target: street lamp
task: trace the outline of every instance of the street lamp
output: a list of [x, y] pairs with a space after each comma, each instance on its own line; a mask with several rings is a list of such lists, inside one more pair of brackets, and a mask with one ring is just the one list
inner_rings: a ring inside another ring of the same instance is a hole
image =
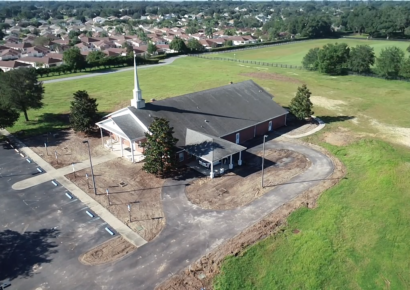
[[263, 147], [262, 164], [262, 170], [261, 183], [261, 187], [264, 188], [264, 178], [263, 180], [264, 174], [264, 167], [265, 151], [265, 141], [268, 136], [269, 135], [264, 135], [263, 138]]
[[90, 146], [88, 140], [84, 140], [83, 143], [88, 145], [89, 156], [91, 169], [92, 178], [93, 182], [94, 194], [97, 195], [95, 181], [93, 170], [93, 167], [91, 157]]

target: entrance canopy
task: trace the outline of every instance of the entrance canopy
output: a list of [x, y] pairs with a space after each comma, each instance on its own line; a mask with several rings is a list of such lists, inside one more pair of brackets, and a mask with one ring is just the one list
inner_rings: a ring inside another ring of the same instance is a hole
[[220, 138], [210, 135], [202, 133], [189, 129], [187, 129], [186, 133], [186, 137], [185, 146], [183, 146], [183, 149], [192, 155], [198, 157], [211, 163], [218, 161], [233, 155], [237, 153], [247, 149], [246, 147], [242, 146]]
[[132, 116], [128, 114], [112, 117], [97, 123], [97, 126], [110, 132], [118, 136], [128, 140], [133, 141], [144, 138], [145, 137], [144, 130]]

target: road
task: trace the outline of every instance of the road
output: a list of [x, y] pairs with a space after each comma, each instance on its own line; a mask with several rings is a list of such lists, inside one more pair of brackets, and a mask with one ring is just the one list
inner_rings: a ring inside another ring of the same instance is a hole
[[[70, 77], [57, 79], [43, 81], [44, 84], [55, 83], [66, 81], [82, 79], [86, 78], [90, 78], [100, 76], [112, 74], [133, 70], [133, 67], [128, 67], [130, 68], [126, 68], [114, 71], [99, 72], [91, 73], [84, 75]], [[151, 68], [161, 66], [172, 64], [176, 59], [187, 56], [185, 55], [181, 55], [179, 56], [173, 57], [166, 59], [165, 59], [161, 62], [157, 64], [146, 65], [140, 66], [139, 65], [138, 70]]]
[[[55, 287], [68, 287], [72, 289], [137, 289], [142, 290], [153, 289], [168, 278], [186, 267], [227, 240], [238, 234], [248, 227], [256, 223], [268, 214], [283, 205], [330, 176], [334, 169], [332, 161], [325, 154], [303, 145], [274, 140], [266, 143], [266, 149], [286, 149], [296, 151], [306, 156], [311, 162], [311, 166], [304, 172], [284, 184], [278, 185], [272, 190], [253, 202], [243, 207], [227, 211], [204, 210], [190, 203], [185, 194], [185, 184], [191, 180], [168, 180], [164, 185], [162, 191], [163, 208], [166, 219], [166, 226], [156, 239], [140, 247], [133, 253], [114, 264], [91, 267], [83, 274], [75, 278], [75, 284], [55, 284], [55, 279], [50, 278], [48, 286], [52, 289], [58, 289]], [[262, 144], [249, 149], [248, 152], [253, 153], [260, 151]], [[76, 261], [75, 257], [71, 257], [70, 264]], [[86, 280], [91, 274], [95, 278], [91, 280]], [[3, 184], [3, 188], [7, 186], [11, 189], [11, 184]], [[68, 271], [65, 275], [72, 276]], [[78, 269], [82, 269], [81, 264]], [[54, 261], [49, 264], [53, 265]]]

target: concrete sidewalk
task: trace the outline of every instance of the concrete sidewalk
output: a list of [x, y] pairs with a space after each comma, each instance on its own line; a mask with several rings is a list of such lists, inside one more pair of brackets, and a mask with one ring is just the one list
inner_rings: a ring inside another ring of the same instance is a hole
[[[46, 173], [15, 183], [12, 187], [15, 190], [19, 190], [26, 189], [33, 186], [41, 184], [48, 181], [55, 180], [69, 191], [114, 229], [119, 234], [136, 247], [140, 247], [148, 242], [128, 227], [101, 205], [86, 193], [79, 188], [64, 176], [72, 172], [72, 165], [57, 169], [54, 168], [23, 143], [7, 131], [5, 130], [0, 130], [0, 134], [6, 136], [12, 143], [16, 145], [17, 149], [46, 171]], [[107, 151], [107, 155], [93, 159], [93, 165], [100, 164], [119, 157]], [[84, 169], [89, 167], [89, 159], [75, 164], [76, 171]]]
[[305, 137], [313, 134], [321, 130], [325, 127], [326, 124], [320, 119], [314, 116], [311, 117], [317, 121], [319, 125], [314, 129], [308, 132], [302, 134], [296, 135], [283, 134], [282, 136], [289, 138], [294, 139]]

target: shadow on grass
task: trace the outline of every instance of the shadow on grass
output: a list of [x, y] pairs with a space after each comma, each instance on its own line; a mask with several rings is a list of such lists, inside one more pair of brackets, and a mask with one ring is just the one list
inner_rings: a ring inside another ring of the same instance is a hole
[[353, 119], [356, 118], [353, 116], [316, 116], [324, 122], [328, 124], [336, 122], [341, 122]]
[[7, 230], [0, 232], [0, 270], [0, 280], [8, 279], [12, 280], [18, 277], [32, 277], [36, 272], [37, 268], [41, 268], [42, 264], [52, 262], [50, 255], [57, 253], [56, 249], [57, 245], [54, 240], [59, 234], [59, 230], [53, 229], [42, 229], [38, 231], [21, 233], [11, 230]]

